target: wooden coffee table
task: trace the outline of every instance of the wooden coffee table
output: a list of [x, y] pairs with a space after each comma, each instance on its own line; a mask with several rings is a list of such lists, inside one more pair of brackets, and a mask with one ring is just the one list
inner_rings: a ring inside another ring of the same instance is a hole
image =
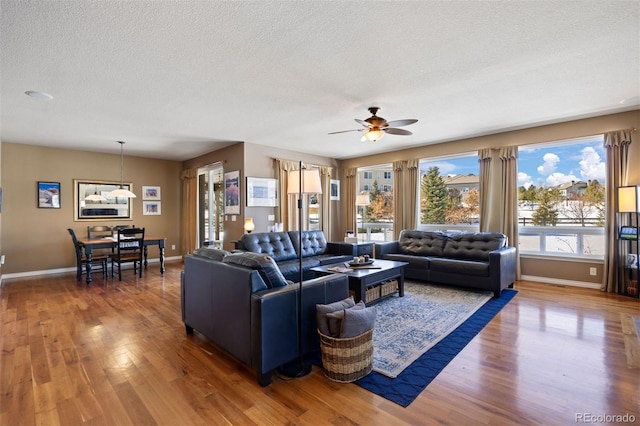
[[[404, 267], [409, 263], [388, 260], [374, 259], [373, 264], [366, 268], [360, 267], [348, 267], [343, 263], [339, 263], [320, 266], [311, 268], [311, 271], [323, 275], [335, 273], [342, 273], [348, 276], [350, 293], [353, 293], [356, 302], [362, 300], [367, 304], [374, 302], [397, 292], [400, 297], [404, 297]], [[397, 285], [393, 282], [396, 281]]]

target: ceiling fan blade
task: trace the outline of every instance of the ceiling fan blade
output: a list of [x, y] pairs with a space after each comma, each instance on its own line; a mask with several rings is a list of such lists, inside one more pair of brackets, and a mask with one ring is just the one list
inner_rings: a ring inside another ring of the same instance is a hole
[[328, 135], [335, 134], [350, 132], [360, 132], [364, 130], [365, 129], [354, 129], [352, 130], [339, 131], [327, 133], [330, 134]]
[[410, 125], [415, 123], [419, 120], [415, 119], [406, 119], [402, 120], [397, 120], [391, 121], [387, 123], [389, 127], [400, 127]]
[[382, 129], [385, 133], [399, 135], [412, 135], [412, 132], [403, 129], [393, 128], [384, 128], [386, 129]]
[[356, 122], [368, 128], [370, 125], [370, 123], [364, 120], [358, 119], [354, 119]]

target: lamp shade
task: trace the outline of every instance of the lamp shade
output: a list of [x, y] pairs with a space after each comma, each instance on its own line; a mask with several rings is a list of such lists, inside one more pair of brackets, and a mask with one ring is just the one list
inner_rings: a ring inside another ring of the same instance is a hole
[[623, 187], [618, 187], [618, 212], [640, 212], [640, 186], [625, 186]]
[[372, 141], [374, 142], [379, 140], [384, 136], [385, 132], [381, 130], [377, 129], [372, 129], [365, 133], [362, 139], [362, 141], [369, 140], [367, 141]]
[[136, 195], [132, 192], [121, 187], [115, 190], [109, 192], [109, 196], [114, 197], [136, 198]]
[[92, 201], [106, 201], [106, 199], [105, 197], [101, 195], [96, 193], [97, 194], [92, 194], [86, 197], [85, 196], [85, 200]]
[[369, 205], [370, 203], [369, 195], [367, 194], [361, 194], [356, 196], [356, 205], [363, 206]]
[[251, 233], [255, 228], [255, 225], [252, 218], [251, 219], [250, 217], [245, 219], [244, 228], [244, 229], [247, 233]]
[[322, 189], [319, 171], [316, 169], [302, 169], [302, 182], [300, 182], [300, 170], [290, 171], [288, 177], [287, 194], [300, 194], [300, 185], [302, 185], [302, 194], [322, 194]]

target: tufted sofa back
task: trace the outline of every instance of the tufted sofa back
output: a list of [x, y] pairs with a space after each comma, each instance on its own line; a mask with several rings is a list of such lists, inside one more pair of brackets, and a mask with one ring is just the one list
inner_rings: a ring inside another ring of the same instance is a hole
[[488, 261], [490, 252], [506, 246], [506, 236], [500, 233], [480, 232], [464, 232], [448, 236], [443, 252], [445, 257], [458, 259]]
[[[322, 230], [309, 230], [302, 232], [302, 248], [301, 252], [303, 258], [310, 256], [320, 255], [325, 253], [327, 246], [327, 242]], [[299, 235], [298, 231], [290, 231], [289, 236], [297, 253], [299, 249]]]
[[262, 233], [244, 234], [240, 241], [240, 246], [244, 249], [254, 253], [265, 254], [277, 261], [289, 260], [297, 258], [296, 250], [293, 245], [292, 240], [287, 232], [269, 232], [267, 233]]
[[399, 251], [403, 254], [419, 256], [442, 256], [447, 236], [445, 233], [437, 231], [432, 231], [406, 230], [406, 229], [401, 231], [399, 239]]

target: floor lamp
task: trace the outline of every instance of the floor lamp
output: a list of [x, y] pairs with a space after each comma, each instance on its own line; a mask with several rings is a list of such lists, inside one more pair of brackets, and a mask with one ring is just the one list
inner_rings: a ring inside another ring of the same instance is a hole
[[298, 360], [289, 363], [280, 368], [280, 373], [288, 377], [303, 377], [311, 372], [311, 363], [305, 363], [303, 355], [302, 330], [302, 323], [303, 319], [302, 310], [302, 290], [303, 280], [302, 257], [303, 204], [303, 194], [321, 194], [322, 190], [319, 172], [317, 169], [307, 169], [301, 160], [299, 163], [299, 170], [289, 172], [288, 177], [287, 194], [298, 194], [297, 206], [298, 212], [298, 243], [299, 251], [298, 255], [299, 265], [299, 282], [298, 297], [297, 301], [298, 305], [298, 350], [299, 356]]
[[[368, 206], [370, 203], [369, 194], [368, 193], [364, 194], [361, 194], [356, 196], [356, 204], [357, 208], [362, 206], [362, 213], [361, 217], [363, 228], [364, 226], [364, 215], [365, 207], [363, 206]], [[357, 232], [358, 240], [359, 243], [359, 232]]]

